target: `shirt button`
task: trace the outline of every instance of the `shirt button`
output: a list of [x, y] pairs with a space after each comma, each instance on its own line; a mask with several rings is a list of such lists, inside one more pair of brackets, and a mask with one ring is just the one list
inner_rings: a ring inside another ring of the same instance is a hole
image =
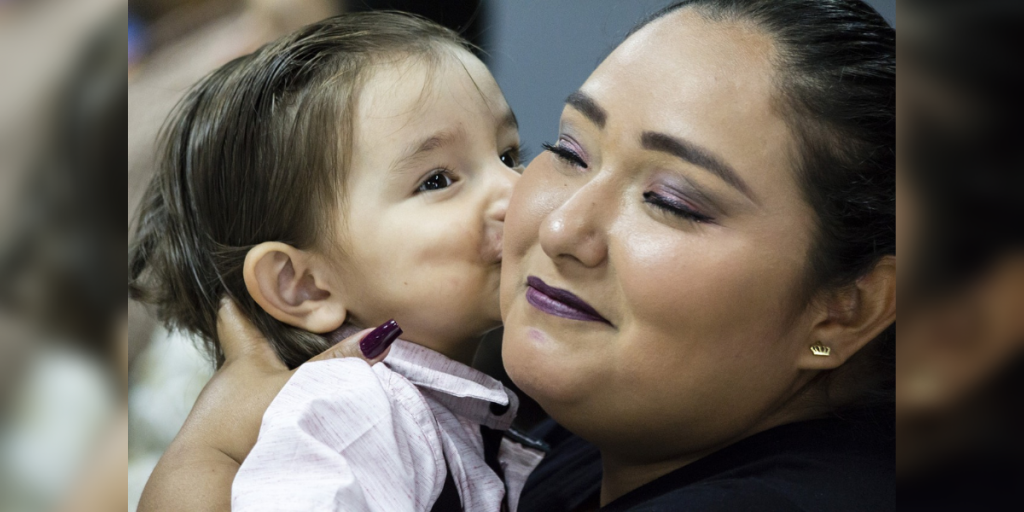
[[503, 405], [496, 403], [490, 403], [490, 412], [496, 416], [502, 416], [507, 413], [510, 408], [510, 404]]

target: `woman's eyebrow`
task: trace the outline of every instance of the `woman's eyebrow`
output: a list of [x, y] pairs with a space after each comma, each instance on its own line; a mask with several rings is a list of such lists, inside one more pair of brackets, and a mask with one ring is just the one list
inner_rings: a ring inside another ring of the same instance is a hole
[[592, 98], [581, 91], [576, 91], [567, 98], [566, 104], [572, 107], [581, 113], [600, 128], [604, 129], [607, 119], [607, 112], [601, 107]]
[[641, 145], [645, 149], [667, 153], [712, 173], [756, 203], [754, 196], [748, 186], [731, 165], [711, 151], [690, 141], [662, 133], [648, 131], [641, 134]]

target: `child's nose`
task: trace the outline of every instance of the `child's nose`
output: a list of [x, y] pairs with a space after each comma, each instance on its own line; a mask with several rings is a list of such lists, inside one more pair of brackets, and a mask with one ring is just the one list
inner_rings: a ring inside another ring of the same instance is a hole
[[516, 183], [520, 176], [519, 172], [503, 165], [502, 168], [492, 180], [490, 185], [491, 189], [491, 203], [488, 210], [487, 218], [495, 221], [504, 222], [508, 206]]

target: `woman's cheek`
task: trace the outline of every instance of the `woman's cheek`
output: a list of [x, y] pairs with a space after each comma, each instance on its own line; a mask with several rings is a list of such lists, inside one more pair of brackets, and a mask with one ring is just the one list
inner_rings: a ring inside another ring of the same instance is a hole
[[539, 162], [542, 155], [531, 166], [520, 179], [513, 193], [506, 216], [504, 237], [505, 253], [506, 257], [522, 256], [537, 240], [541, 222], [546, 215], [557, 207], [558, 199], [546, 185], [544, 177], [548, 170]]
[[[767, 264], [764, 255], [755, 250], [742, 238], [722, 234], [705, 236], [681, 231], [665, 233], [662, 226], [646, 225], [634, 218], [632, 233], [624, 235], [616, 263], [622, 301], [634, 322], [669, 339], [675, 337], [682, 341], [705, 340], [735, 340], [744, 338], [744, 333], [754, 334], [757, 325], [748, 325], [762, 313], [781, 318], [779, 304], [785, 301], [784, 284], [770, 278], [773, 265]], [[647, 337], [640, 337], [636, 341], [641, 342]]]

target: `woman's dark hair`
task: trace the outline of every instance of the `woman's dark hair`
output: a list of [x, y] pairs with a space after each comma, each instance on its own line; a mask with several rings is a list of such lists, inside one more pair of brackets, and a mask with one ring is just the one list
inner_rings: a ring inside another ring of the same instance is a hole
[[219, 367], [224, 357], [217, 336], [217, 315], [222, 298], [231, 298], [266, 337], [284, 363], [293, 368], [331, 346], [328, 339], [279, 322], [260, 308], [247, 291], [242, 272], [248, 250], [262, 242], [277, 241], [304, 250], [328, 248], [336, 239], [333, 223], [350, 154], [354, 109], [360, 85], [374, 65], [384, 60], [413, 56], [433, 62], [466, 45], [457, 34], [423, 18], [396, 13], [378, 12], [341, 15], [312, 24], [221, 67], [194, 86], [173, 112], [161, 135], [160, 169], [145, 193], [136, 221], [136, 234], [128, 252], [129, 297], [155, 306], [159, 318], [169, 326], [199, 335]]
[[[776, 79], [780, 112], [785, 116], [797, 140], [798, 178], [806, 199], [817, 215], [817, 233], [810, 252], [806, 291], [808, 299], [818, 293], [847, 286], [872, 270], [883, 257], [896, 254], [895, 228], [896, 154], [896, 68], [895, 31], [876, 10], [859, 0], [686, 0], [669, 6], [642, 22], [633, 32], [658, 19], [684, 8], [691, 8], [708, 20], [748, 23], [768, 34], [775, 41]], [[894, 401], [895, 372], [895, 323], [843, 367], [861, 383], [866, 383], [860, 404]]]

